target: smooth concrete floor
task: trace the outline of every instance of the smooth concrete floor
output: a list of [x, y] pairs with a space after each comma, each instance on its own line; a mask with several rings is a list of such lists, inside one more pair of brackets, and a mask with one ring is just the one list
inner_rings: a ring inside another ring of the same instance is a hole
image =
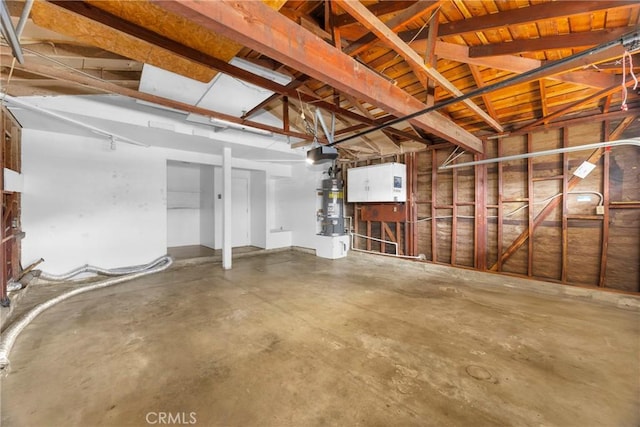
[[[175, 260], [179, 260], [196, 258], [211, 257], [219, 258], [221, 261], [222, 253], [221, 249], [215, 250], [205, 246], [197, 245], [187, 245], [189, 246], [169, 247], [166, 252]], [[252, 253], [262, 251], [260, 248], [253, 246], [243, 246], [241, 247], [237, 247], [232, 249], [233, 256], [238, 256]]]
[[465, 271], [452, 274], [411, 263], [382, 263], [379, 257], [362, 256], [330, 261], [292, 250], [237, 260], [229, 272], [210, 262], [174, 268], [163, 273], [72, 298], [42, 314], [20, 336], [10, 356], [11, 364], [2, 375], [2, 426], [68, 426], [192, 424], [207, 426], [604, 426], [640, 426], [640, 315], [638, 311], [571, 297], [519, 290], [506, 277]]

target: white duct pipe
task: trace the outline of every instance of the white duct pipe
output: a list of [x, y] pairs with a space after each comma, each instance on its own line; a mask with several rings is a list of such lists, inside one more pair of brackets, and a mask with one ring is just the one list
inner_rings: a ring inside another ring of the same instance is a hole
[[106, 271], [113, 275], [115, 271], [125, 272], [119, 277], [109, 279], [71, 290], [38, 305], [22, 316], [19, 320], [14, 323], [4, 331], [0, 340], [0, 369], [4, 369], [9, 363], [9, 355], [13, 346], [19, 335], [36, 317], [46, 310], [63, 301], [74, 296], [91, 291], [108, 287], [165, 270], [171, 266], [173, 262], [172, 258], [168, 256], [164, 256], [155, 260], [148, 264], [140, 267], [133, 267], [110, 270], [101, 269], [90, 266], [84, 266], [74, 270], [64, 275], [57, 276], [53, 275], [45, 275], [49, 277], [59, 277], [66, 276], [70, 274], [79, 274], [86, 271], [90, 267], [99, 270]]

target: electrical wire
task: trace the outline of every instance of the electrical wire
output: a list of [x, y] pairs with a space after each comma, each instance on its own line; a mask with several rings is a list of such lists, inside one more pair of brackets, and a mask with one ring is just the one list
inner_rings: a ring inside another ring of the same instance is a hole
[[622, 88], [623, 100], [621, 106], [622, 111], [628, 111], [627, 100], [628, 91], [626, 85], [626, 71], [625, 67], [627, 58], [629, 62], [629, 73], [635, 82], [633, 89], [634, 91], [638, 85], [638, 80], [633, 71], [633, 67], [632, 56], [627, 49], [623, 54], [622, 61], [622, 82], [621, 84]]

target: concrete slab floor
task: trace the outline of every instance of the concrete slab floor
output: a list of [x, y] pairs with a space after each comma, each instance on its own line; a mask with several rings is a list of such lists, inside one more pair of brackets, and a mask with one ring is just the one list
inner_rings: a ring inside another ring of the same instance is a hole
[[161, 274], [74, 297], [42, 314], [23, 332], [10, 355], [11, 365], [2, 375], [2, 426], [68, 426], [192, 424], [207, 426], [421, 425], [426, 426], [492, 425], [541, 426], [639, 426], [640, 366], [640, 312], [569, 296], [555, 296], [507, 287], [508, 277], [467, 272], [453, 274], [408, 262], [393, 264], [362, 256], [332, 261], [293, 251], [237, 259], [231, 271], [223, 271], [218, 264], [201, 264], [175, 268]]

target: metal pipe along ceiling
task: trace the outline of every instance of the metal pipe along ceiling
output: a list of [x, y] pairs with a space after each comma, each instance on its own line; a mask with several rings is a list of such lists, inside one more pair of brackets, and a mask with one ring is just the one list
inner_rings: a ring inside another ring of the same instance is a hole
[[625, 145], [640, 146], [640, 137], [636, 138], [625, 139], [589, 144], [578, 146], [561, 148], [541, 151], [507, 156], [462, 163], [455, 164], [445, 163], [437, 169], [441, 170], [495, 163], [517, 160], [549, 155], [588, 150]]

